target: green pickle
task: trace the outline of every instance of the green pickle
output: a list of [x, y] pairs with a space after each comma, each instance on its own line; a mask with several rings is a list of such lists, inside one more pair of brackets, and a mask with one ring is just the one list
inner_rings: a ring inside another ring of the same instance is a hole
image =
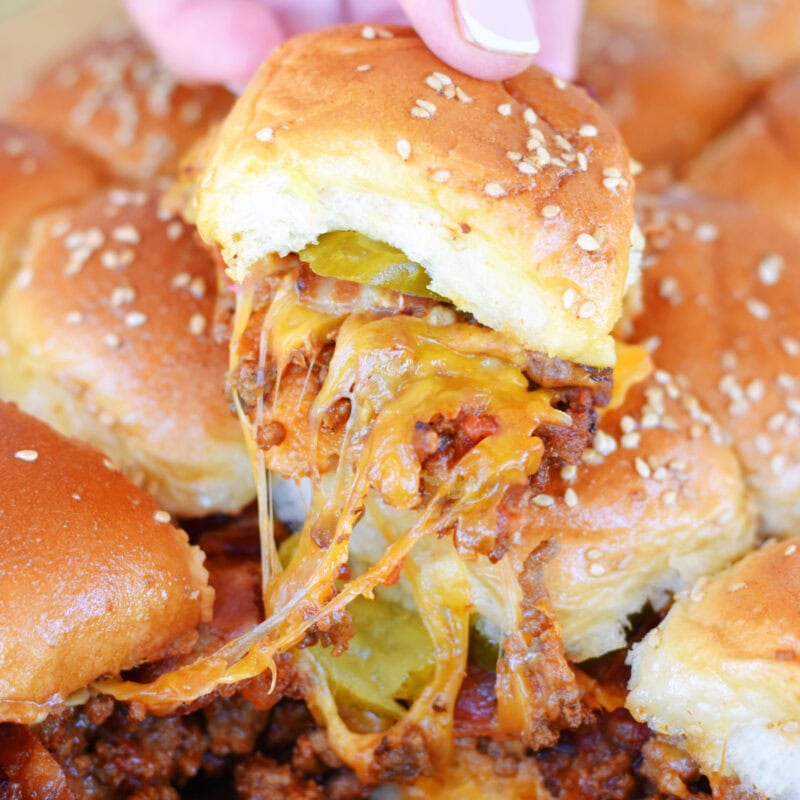
[[306, 246], [298, 255], [318, 275], [388, 288], [411, 295], [439, 300], [440, 296], [429, 289], [430, 277], [422, 266], [410, 260], [402, 251], [387, 244], [375, 241], [355, 231], [336, 231], [321, 235], [318, 244]]
[[330, 649], [314, 646], [312, 651], [327, 673], [332, 690], [339, 706], [360, 708], [393, 718], [400, 718], [408, 706], [432, 678], [435, 664], [435, 653], [430, 637], [419, 615], [396, 604], [376, 597], [373, 601], [357, 597], [349, 606], [355, 633], [348, 643], [347, 650], [339, 656], [332, 656]]

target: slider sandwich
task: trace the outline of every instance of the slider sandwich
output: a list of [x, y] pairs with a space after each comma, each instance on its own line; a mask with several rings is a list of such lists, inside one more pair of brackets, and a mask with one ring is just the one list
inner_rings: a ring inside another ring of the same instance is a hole
[[157, 177], [174, 174], [180, 155], [211, 125], [228, 111], [233, 98], [230, 92], [218, 86], [189, 86], [179, 83], [137, 36], [127, 35], [107, 35], [92, 42], [47, 69], [20, 95], [12, 99], [6, 111], [10, 119], [35, 128], [86, 151], [103, 164], [108, 174], [116, 178], [142, 183]]
[[770, 217], [743, 202], [707, 197], [682, 188], [642, 199], [640, 220], [648, 239], [643, 272], [644, 312], [634, 325], [633, 340], [649, 344], [656, 365], [670, 371], [690, 387], [714, 415], [739, 454], [751, 490], [756, 501], [763, 532], [780, 535], [793, 532], [800, 517], [800, 335], [797, 300], [799, 248], [798, 239]]
[[39, 218], [32, 226], [23, 259], [0, 299], [0, 398], [13, 401], [66, 434], [85, 440], [104, 451], [128, 476], [154, 496], [164, 510], [183, 517], [195, 517], [217, 512], [236, 513], [255, 498], [255, 488], [244, 439], [225, 393], [226, 347], [213, 339], [216, 280], [214, 262], [187, 225], [159, 209], [156, 191], [113, 188], [95, 194], [80, 205]]
[[[102, 691], [162, 713], [222, 687], [269, 671], [280, 680], [276, 659], [289, 655], [304, 681], [304, 696], [338, 756], [367, 784], [443, 775], [452, 756], [458, 698], [479, 652], [490, 682], [490, 713], [481, 735], [539, 750], [590, 719], [591, 703], [572, 662], [622, 646], [627, 617], [660, 594], [726, 564], [749, 547], [754, 530], [738, 464], [699, 405], [663, 376], [630, 396], [628, 411], [608, 418], [613, 433], [594, 437], [602, 406], [624, 407], [626, 390], [649, 374], [642, 350], [615, 345], [610, 333], [621, 314], [625, 288], [635, 282], [631, 177], [622, 141], [599, 108], [582, 92], [536, 68], [504, 83], [483, 83], [447, 69], [409, 30], [342, 27], [297, 38], [276, 52], [262, 68], [206, 150], [191, 212], [206, 243], [219, 250], [235, 295], [229, 381], [260, 482], [265, 621], [213, 654], [147, 683], [106, 681]], [[270, 530], [268, 468], [289, 480], [310, 479], [311, 497], [302, 529], [278, 547]], [[621, 518], [641, 513], [665, 558], [649, 559], [649, 544], [632, 542]], [[637, 491], [616, 493], [606, 516], [601, 461], [618, 476], [639, 480]], [[599, 457], [573, 488], [576, 465], [589, 447]], [[594, 511], [568, 529], [582, 491]], [[618, 436], [620, 452], [611, 458], [608, 440]], [[710, 490], [703, 488], [703, 473], [716, 476]], [[582, 610], [599, 597], [596, 615]]]

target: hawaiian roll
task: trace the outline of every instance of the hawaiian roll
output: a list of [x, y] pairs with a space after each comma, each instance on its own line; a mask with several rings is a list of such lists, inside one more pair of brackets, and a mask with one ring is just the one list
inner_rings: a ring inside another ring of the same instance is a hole
[[225, 393], [226, 347], [211, 336], [217, 282], [214, 261], [183, 222], [159, 211], [156, 193], [112, 188], [89, 199], [82, 206], [45, 217], [33, 228], [28, 255], [0, 304], [0, 336], [6, 354], [0, 358], [0, 396], [14, 401], [66, 434], [85, 439], [104, 451], [138, 484], [147, 489], [167, 511], [182, 516], [199, 516], [214, 512], [236, 512], [253, 499], [255, 492], [246, 445]]
[[636, 718], [647, 722], [658, 733], [678, 741], [700, 765], [715, 791], [725, 788], [724, 796], [766, 797], [772, 800], [796, 800], [800, 795], [800, 579], [800, 551], [795, 543], [775, 542], [754, 553], [711, 580], [702, 580], [678, 599], [663, 622], [629, 653], [632, 674], [627, 705]]
[[200, 549], [189, 545], [186, 534], [170, 525], [170, 516], [112, 466], [104, 456], [87, 445], [66, 438], [10, 404], [0, 403], [0, 607], [3, 619], [0, 640], [0, 720], [30, 723], [55, 709], [95, 679], [170, 654], [185, 652], [193, 645], [195, 627], [210, 616], [213, 598]]
[[0, 289], [18, 263], [24, 243], [27, 226], [36, 215], [52, 208], [82, 199], [100, 187], [101, 170], [92, 160], [75, 149], [63, 146], [43, 134], [21, 125], [0, 122]]
[[269, 57], [223, 124], [196, 195], [197, 228], [208, 243], [219, 248], [233, 278], [241, 282], [266, 255], [301, 251], [331, 231], [352, 231], [402, 251], [403, 257], [425, 269], [430, 291], [530, 349], [593, 366], [609, 366], [615, 357], [610, 332], [621, 313], [623, 293], [635, 276], [629, 268], [632, 184], [627, 153], [620, 137], [604, 112], [582, 91], [535, 67], [505, 82], [484, 82], [456, 72], [438, 60], [410, 29], [343, 26], [294, 38]]
[[214, 86], [189, 86], [180, 84], [136, 36], [127, 35], [100, 38], [46, 70], [24, 93], [9, 104], [8, 112], [11, 117], [62, 138], [87, 151], [104, 163], [109, 173], [118, 177], [136, 181], [146, 181], [156, 176], [174, 174], [182, 152], [213, 123], [228, 111], [233, 97], [226, 89]]
[[759, 509], [762, 525], [766, 532], [788, 532], [800, 518], [800, 327], [797, 304], [800, 254], [800, 242], [769, 217], [740, 202], [705, 197], [682, 190], [642, 200], [642, 222], [648, 241], [643, 273], [645, 313], [635, 322], [634, 336], [652, 346], [655, 364], [687, 379], [691, 388], [728, 433], [739, 455]]

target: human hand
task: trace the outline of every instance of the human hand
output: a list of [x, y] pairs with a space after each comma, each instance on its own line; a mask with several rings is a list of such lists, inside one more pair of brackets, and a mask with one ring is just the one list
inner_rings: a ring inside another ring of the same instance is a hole
[[411, 23], [431, 50], [450, 66], [481, 79], [498, 80], [520, 73], [533, 61], [564, 78], [573, 78], [583, 0], [125, 0], [130, 14], [168, 66], [184, 80], [243, 86], [271, 50], [291, 35], [343, 22]]

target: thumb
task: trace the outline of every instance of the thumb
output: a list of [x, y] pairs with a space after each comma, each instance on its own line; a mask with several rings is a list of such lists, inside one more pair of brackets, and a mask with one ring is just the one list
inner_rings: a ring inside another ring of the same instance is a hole
[[257, 0], [125, 0], [128, 12], [141, 29], [161, 58], [176, 75], [184, 80], [217, 83], [240, 86], [247, 82], [271, 50], [285, 39], [283, 30], [272, 12]]
[[467, 74], [486, 80], [501, 80], [518, 74], [528, 67], [539, 48], [532, 3], [528, 0], [398, 0], [409, 20], [431, 51], [449, 65]]

